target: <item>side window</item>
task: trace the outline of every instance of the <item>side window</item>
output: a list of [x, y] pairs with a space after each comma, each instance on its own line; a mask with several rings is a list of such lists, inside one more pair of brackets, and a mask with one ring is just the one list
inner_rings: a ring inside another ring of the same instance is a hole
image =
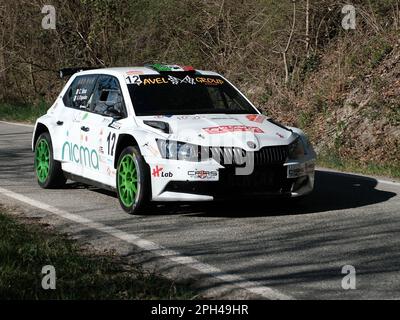
[[96, 113], [107, 116], [118, 117], [118, 116], [123, 118], [127, 116], [125, 107], [121, 90], [119, 84], [118, 79], [112, 76], [103, 75], [98, 78], [97, 84], [94, 91], [93, 97], [91, 101], [90, 110]]
[[68, 89], [63, 98], [65, 106], [73, 108], [81, 109], [85, 109], [89, 106], [91, 97], [96, 81], [98, 77], [97, 75], [88, 75], [84, 76], [77, 76]]

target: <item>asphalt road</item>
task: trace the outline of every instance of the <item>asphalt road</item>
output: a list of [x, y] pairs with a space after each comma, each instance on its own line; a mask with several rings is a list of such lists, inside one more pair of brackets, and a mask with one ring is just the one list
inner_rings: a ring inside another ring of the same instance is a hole
[[[400, 184], [382, 182], [372, 178], [319, 170], [316, 176], [316, 190], [307, 200], [300, 204], [272, 201], [259, 202], [249, 201], [209, 204], [156, 206], [146, 215], [132, 217], [122, 212], [114, 194], [76, 183], [70, 183], [63, 190], [43, 190], [38, 187], [33, 175], [33, 157], [30, 146], [32, 128], [0, 123], [0, 203], [18, 206], [29, 216], [42, 218], [73, 236], [101, 248], [114, 249], [119, 253], [165, 272], [169, 276], [180, 278], [190, 278], [197, 275], [199, 286], [212, 297], [322, 299], [400, 299]], [[347, 264], [356, 268], [356, 290], [346, 290], [342, 289], [342, 268]], [[220, 280], [232, 280], [226, 288]]]

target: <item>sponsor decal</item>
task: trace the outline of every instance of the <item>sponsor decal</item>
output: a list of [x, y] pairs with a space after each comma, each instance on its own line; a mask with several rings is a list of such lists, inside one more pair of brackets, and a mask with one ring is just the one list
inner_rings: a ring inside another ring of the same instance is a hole
[[221, 79], [216, 78], [200, 77], [196, 77], [195, 80], [198, 83], [210, 86], [220, 85], [224, 84], [224, 81]]
[[276, 134], [278, 137], [283, 139], [284, 137], [285, 136], [277, 132]]
[[104, 117], [101, 123], [104, 124], [108, 124], [113, 121], [112, 119], [111, 121], [109, 117]]
[[218, 78], [202, 77], [196, 77], [194, 78], [188, 75], [182, 79], [171, 75], [158, 77], [140, 76], [140, 73], [134, 71], [126, 73], [125, 79], [127, 84], [134, 84], [139, 86], [142, 85], [157, 85], [168, 84], [170, 83], [174, 85], [184, 84], [188, 84], [192, 85], [201, 84], [208, 86], [215, 86], [224, 84], [224, 80]]
[[81, 118], [80, 118], [78, 113], [75, 113], [73, 116], [72, 122], [77, 123], [81, 122]]
[[304, 165], [290, 165], [292, 166], [288, 166], [288, 170], [287, 175], [288, 178], [297, 178], [302, 176], [305, 174], [305, 170]]
[[111, 122], [108, 127], [118, 130], [121, 128], [121, 124], [118, 122]]
[[287, 177], [290, 178], [297, 178], [312, 173], [315, 169], [315, 162], [313, 161], [309, 161], [309, 162], [298, 164], [289, 165], [287, 168]]
[[168, 79], [172, 84], [177, 85], [182, 83], [186, 83], [189, 84], [194, 85], [196, 84], [195, 79], [189, 76], [184, 77], [186, 78], [180, 79], [172, 76], [168, 76]]
[[199, 116], [192, 116], [184, 115], [182, 116], [177, 116], [176, 119], [179, 120], [198, 120], [202, 118]]
[[107, 175], [111, 177], [116, 175], [116, 171], [114, 170], [109, 166], [108, 165], [106, 172], [107, 170]]
[[163, 172], [163, 169], [165, 168], [160, 167], [157, 165], [152, 171], [152, 176], [155, 177], [169, 178], [173, 177], [173, 174], [170, 172]]
[[267, 118], [263, 115], [255, 114], [250, 114], [252, 115], [247, 115], [246, 118], [250, 121], [260, 123], [265, 122], [263, 121]]
[[157, 77], [159, 78], [145, 78], [143, 81], [143, 85], [156, 84], [168, 84], [168, 82], [166, 79], [162, 77]]
[[103, 164], [107, 164], [107, 157], [101, 154], [99, 156], [99, 162]]
[[154, 148], [152, 145], [151, 146], [149, 142], [146, 143], [142, 146], [145, 147], [155, 156], [159, 156], [160, 154], [158, 150], [159, 149]]
[[74, 144], [71, 142], [67, 141], [63, 144], [62, 151], [62, 160], [67, 160], [71, 162], [74, 162], [88, 168], [93, 168], [91, 169], [99, 170], [99, 157], [95, 149], [91, 150], [87, 147], [80, 145]]
[[73, 102], [77, 102], [86, 101], [88, 98], [87, 93], [87, 89], [83, 88], [78, 88], [75, 93], [75, 94], [73, 98]]
[[311, 172], [315, 171], [315, 163], [314, 161], [310, 161], [306, 163], [305, 166], [305, 171], [308, 175], [308, 173], [313, 173]]
[[152, 117], [154, 118], [155, 119], [170, 118], [174, 116], [172, 115], [157, 115]]
[[188, 171], [188, 176], [192, 178], [196, 178], [198, 179], [205, 180], [214, 179], [218, 177], [218, 172], [216, 171], [197, 170], [196, 170], [192, 170], [194, 171]]
[[202, 129], [205, 131], [209, 134], [219, 134], [237, 132], [246, 132], [259, 133], [263, 133], [265, 132], [261, 129], [257, 127], [246, 126], [242, 125], [227, 125], [223, 126], [220, 126], [204, 128]]

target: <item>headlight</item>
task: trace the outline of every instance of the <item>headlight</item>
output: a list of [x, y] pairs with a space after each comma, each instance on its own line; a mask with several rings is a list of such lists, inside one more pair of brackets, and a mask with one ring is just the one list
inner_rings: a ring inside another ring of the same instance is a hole
[[182, 160], [189, 161], [197, 162], [201, 160], [205, 160], [208, 159], [208, 154], [203, 153], [207, 150], [203, 147], [183, 142], [165, 140], [157, 139], [157, 144], [162, 157], [166, 159]]
[[297, 159], [305, 155], [305, 149], [302, 141], [300, 137], [298, 137], [294, 142], [289, 145], [289, 157], [292, 161], [293, 160]]

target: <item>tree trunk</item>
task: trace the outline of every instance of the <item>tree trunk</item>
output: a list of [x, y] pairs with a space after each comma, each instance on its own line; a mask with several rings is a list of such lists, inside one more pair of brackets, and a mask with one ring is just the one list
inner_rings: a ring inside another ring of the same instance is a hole
[[285, 72], [285, 83], [286, 85], [289, 81], [289, 70], [287, 60], [287, 53], [290, 47], [294, 32], [296, 23], [296, 1], [294, 0], [292, 0], [293, 4], [293, 19], [289, 37], [287, 43], [287, 44], [283, 52], [282, 51], [283, 56]]
[[310, 6], [310, 0], [306, 0], [306, 36], [305, 42], [306, 40], [306, 55], [308, 59], [310, 55], [310, 53], [309, 55], [310, 43], [309, 28], [309, 24]]

